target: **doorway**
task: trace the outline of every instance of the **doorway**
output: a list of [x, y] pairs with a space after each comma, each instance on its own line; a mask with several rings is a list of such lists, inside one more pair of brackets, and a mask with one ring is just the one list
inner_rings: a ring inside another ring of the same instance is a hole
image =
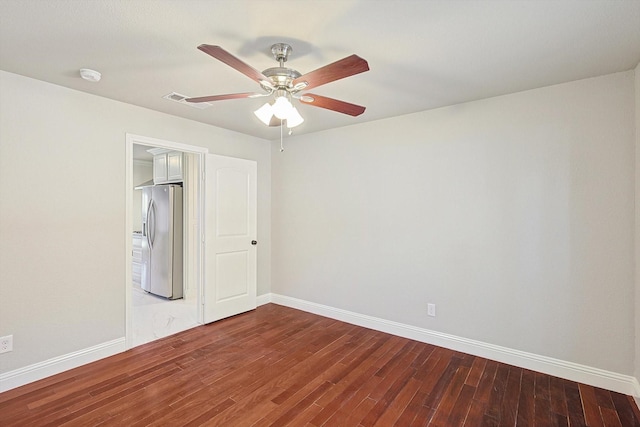
[[[202, 299], [203, 290], [202, 257], [201, 221], [203, 208], [202, 185], [201, 178], [207, 149], [163, 140], [127, 134], [126, 141], [126, 248], [125, 333], [127, 349], [203, 324]], [[133, 260], [136, 255], [136, 236], [140, 230], [139, 219], [142, 205], [137, 199], [141, 190], [134, 190], [134, 187], [153, 179], [152, 155], [143, 153], [152, 148], [166, 149], [182, 153], [184, 162], [183, 191], [184, 200], [183, 207], [183, 253], [184, 267], [183, 272], [184, 298], [170, 301], [145, 292], [136, 283], [138, 276]]]

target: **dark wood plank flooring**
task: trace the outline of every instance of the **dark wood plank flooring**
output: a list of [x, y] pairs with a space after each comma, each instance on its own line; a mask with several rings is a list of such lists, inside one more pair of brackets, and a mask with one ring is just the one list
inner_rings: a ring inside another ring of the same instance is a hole
[[0, 426], [350, 426], [625, 426], [640, 426], [637, 408], [628, 396], [375, 331], [269, 303], [252, 312], [193, 329], [4, 393], [0, 394]]

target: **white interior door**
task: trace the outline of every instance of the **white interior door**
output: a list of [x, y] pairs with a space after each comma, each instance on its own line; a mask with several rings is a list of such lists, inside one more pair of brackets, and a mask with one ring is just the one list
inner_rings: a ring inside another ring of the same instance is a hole
[[205, 269], [204, 292], [204, 322], [208, 323], [254, 309], [256, 305], [257, 235], [257, 163], [253, 161], [215, 155], [207, 155], [206, 161], [205, 204], [205, 241], [204, 264]]

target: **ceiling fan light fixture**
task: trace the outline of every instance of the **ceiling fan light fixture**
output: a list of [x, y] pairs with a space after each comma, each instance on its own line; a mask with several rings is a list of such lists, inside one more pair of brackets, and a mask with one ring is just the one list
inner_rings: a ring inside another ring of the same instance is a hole
[[275, 116], [279, 119], [287, 119], [292, 109], [294, 108], [288, 99], [284, 96], [280, 96], [276, 98], [276, 99], [272, 107], [272, 111]]
[[299, 125], [304, 122], [304, 118], [300, 115], [297, 109], [298, 108], [292, 107], [286, 120], [287, 126], [290, 129]]
[[273, 109], [271, 105], [267, 102], [261, 107], [258, 110], [254, 111], [254, 113], [258, 119], [266, 125], [269, 126], [271, 120], [273, 115]]

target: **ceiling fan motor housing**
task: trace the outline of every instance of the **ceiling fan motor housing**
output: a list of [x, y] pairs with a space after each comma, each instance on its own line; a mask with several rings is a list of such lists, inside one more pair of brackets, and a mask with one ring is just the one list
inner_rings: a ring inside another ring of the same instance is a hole
[[284, 67], [273, 67], [265, 70], [262, 73], [271, 80], [275, 87], [282, 88], [289, 88], [293, 87], [292, 82], [301, 75], [298, 71]]
[[293, 88], [293, 81], [302, 75], [296, 70], [285, 67], [284, 64], [287, 60], [289, 55], [293, 50], [289, 44], [283, 43], [277, 43], [272, 45], [271, 50], [274, 58], [279, 62], [279, 66], [266, 69], [262, 72], [273, 84], [276, 88], [290, 90]]

